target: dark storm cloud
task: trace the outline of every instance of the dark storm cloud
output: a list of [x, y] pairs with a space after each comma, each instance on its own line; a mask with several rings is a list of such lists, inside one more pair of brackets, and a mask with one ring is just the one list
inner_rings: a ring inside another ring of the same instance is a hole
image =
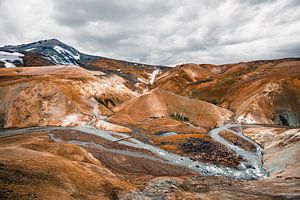
[[57, 38], [75, 47], [84, 52], [110, 57], [142, 62], [171, 65], [184, 62], [207, 63], [221, 63], [270, 58], [300, 56], [297, 40], [300, 41], [300, 0], [294, 0], [189, 0], [185, 1], [175, 0], [136, 0], [44, 0], [43, 1], [31, 0], [24, 1], [20, 0], [0, 0], [1, 11], [0, 15], [1, 43], [22, 43], [45, 38]]

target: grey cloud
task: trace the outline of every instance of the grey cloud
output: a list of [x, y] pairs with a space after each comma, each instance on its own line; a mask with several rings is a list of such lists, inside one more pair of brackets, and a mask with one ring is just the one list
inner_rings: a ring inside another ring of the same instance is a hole
[[279, 55], [285, 55], [287, 57], [299, 57], [300, 53], [300, 43], [299, 41], [295, 41], [295, 42], [288, 44], [286, 44], [277, 48], [276, 51]]
[[[300, 56], [299, 49], [294, 41], [300, 41], [300, 4], [298, 0], [205, 0], [190, 0], [186, 1], [174, 0], [141, 0], [137, 1], [127, 0], [45, 0], [37, 4], [32, 0], [25, 1], [19, 0], [0, 0], [1, 13], [0, 14], [1, 44], [22, 43], [47, 37], [55, 37], [66, 43], [71, 45], [83, 52], [121, 59], [157, 64], [171, 65], [182, 62], [207, 63], [219, 63], [234, 62], [246, 60], [279, 57]], [[28, 15], [15, 15], [14, 10], [19, 7], [25, 10]]]
[[[95, 1], [87, 0], [89, 1], [71, 0], [67, 0], [63, 1], [56, 1], [56, 6], [57, 12], [55, 18], [57, 21], [65, 25], [76, 26], [83, 25], [92, 21], [103, 20], [121, 20], [125, 17], [128, 17], [131, 12], [129, 7], [122, 5], [118, 4], [116, 0], [104, 1]], [[65, 12], [69, 10], [72, 12]]]
[[[57, 10], [56, 14], [54, 18], [60, 23], [64, 25], [72, 26], [76, 26], [85, 25], [91, 22], [98, 21], [110, 21], [114, 23], [122, 22], [128, 20], [138, 20], [145, 17], [160, 17], [165, 14], [166, 11], [172, 7], [167, 3], [162, 4], [158, 1], [150, 1], [144, 6], [139, 4], [139, 2], [114, 0], [89, 0], [85, 1], [77, 0], [57, 0], [55, 6]], [[71, 10], [71, 12], [66, 12], [67, 10]]]
[[287, 0], [286, 6], [289, 7], [293, 7], [300, 6], [300, 1], [298, 0], [289, 0], [288, 2]]
[[241, 0], [240, 2], [249, 4], [250, 5], [260, 5], [261, 4], [272, 3], [272, 1], [274, 2], [274, 0], [245, 0]]

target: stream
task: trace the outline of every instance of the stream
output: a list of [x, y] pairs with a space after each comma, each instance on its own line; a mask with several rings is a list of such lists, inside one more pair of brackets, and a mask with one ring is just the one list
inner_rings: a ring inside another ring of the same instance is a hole
[[[44, 131], [49, 131], [49, 137], [56, 142], [64, 142], [84, 146], [96, 146], [96, 147], [113, 153], [120, 154], [153, 160], [160, 162], [165, 162], [186, 168], [207, 176], [224, 176], [239, 179], [259, 179], [267, 176], [267, 172], [264, 170], [262, 162], [262, 150], [260, 146], [252, 140], [243, 135], [242, 131], [235, 132], [229, 128], [238, 127], [240, 125], [228, 124], [212, 130], [208, 133], [214, 140], [224, 145], [239, 155], [242, 156], [245, 161], [240, 163], [237, 169], [226, 167], [195, 161], [187, 157], [175, 154], [145, 143], [126, 134], [108, 131], [104, 131], [87, 126], [73, 127], [36, 127], [11, 130], [7, 130], [0, 132], [0, 137], [9, 136], [19, 134], [23, 134], [27, 132]], [[153, 157], [142, 153], [125, 150], [112, 149], [104, 147], [102, 145], [91, 142], [83, 142], [75, 140], [64, 141], [58, 138], [55, 138], [53, 134], [50, 133], [51, 130], [75, 130], [83, 132], [87, 134], [95, 135], [102, 138], [122, 145], [150, 151], [158, 157]], [[251, 143], [257, 148], [255, 153], [247, 151], [229, 142], [218, 134], [222, 131], [228, 131], [246, 140]], [[125, 140], [119, 140], [123, 138]]]

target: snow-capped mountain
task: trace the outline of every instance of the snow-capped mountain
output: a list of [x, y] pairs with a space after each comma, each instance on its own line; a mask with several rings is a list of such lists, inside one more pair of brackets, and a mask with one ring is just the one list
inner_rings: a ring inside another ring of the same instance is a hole
[[[13, 61], [13, 59], [7, 58], [9, 59], [5, 59], [5, 55], [11, 53], [17, 53], [21, 54], [28, 53], [35, 53], [40, 55], [44, 58], [51, 62], [52, 64], [59, 65], [69, 64], [76, 65], [80, 65], [81, 61], [81, 57], [87, 57], [87, 55], [84, 55], [74, 48], [63, 43], [56, 39], [49, 39], [51, 40], [46, 40], [25, 44], [13, 46], [14, 45], [8, 45], [0, 48], [2, 61], [5, 61], [5, 63], [9, 63]], [[5, 52], [7, 53], [2, 53]], [[21, 57], [20, 55], [19, 58]]]
[[134, 84], [134, 83], [141, 82], [145, 84], [153, 84], [157, 75], [161, 73], [161, 70], [167, 70], [169, 67], [150, 65], [133, 62], [131, 62], [104, 57], [85, 54], [70, 46], [63, 43], [56, 39], [51, 39], [47, 40], [43, 40], [27, 44], [15, 45], [7, 45], [0, 48], [0, 68], [23, 67], [36, 67], [40, 66], [63, 65], [74, 65], [82, 67], [89, 70], [101, 71], [105, 73], [112, 73], [122, 77]]
[[[33, 66], [56, 65], [77, 65], [82, 67], [96, 69], [91, 63], [96, 60], [98, 61], [100, 60], [104, 61], [117, 62], [123, 66], [148, 67], [153, 68], [153, 65], [142, 64], [138, 63], [119, 60], [97, 56], [85, 54], [80, 52], [76, 49], [68, 45], [67, 45], [56, 39], [51, 39], [47, 40], [43, 40], [27, 44], [15, 45], [7, 45], [0, 48], [0, 67], [7, 66], [11, 67], [16, 66]], [[30, 62], [24, 62], [25, 59], [30, 60]], [[158, 67], [163, 67], [162, 65]], [[14, 58], [11, 56], [15, 56]]]

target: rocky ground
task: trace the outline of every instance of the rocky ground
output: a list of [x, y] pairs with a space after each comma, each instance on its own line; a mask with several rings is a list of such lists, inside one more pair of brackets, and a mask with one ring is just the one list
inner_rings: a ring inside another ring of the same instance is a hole
[[[270, 177], [260, 180], [240, 180], [223, 177], [202, 176], [190, 170], [162, 162], [109, 151], [108, 149], [115, 149], [138, 152], [151, 156], [149, 152], [125, 147], [117, 143], [109, 142], [98, 137], [75, 131], [52, 131], [55, 137], [59, 137], [63, 142], [56, 142], [49, 139], [48, 131], [40, 131], [1, 138], [0, 143], [0, 186], [1, 196], [5, 199], [54, 199], [58, 197], [62, 199], [297, 199], [300, 191], [300, 184], [298, 175], [299, 165], [298, 153], [299, 149], [299, 136], [288, 144], [291, 155], [287, 158], [281, 156], [287, 154], [281, 144], [272, 145], [268, 139], [257, 139], [262, 145], [269, 146], [264, 152], [265, 156], [264, 165], [268, 168], [275, 164], [281, 165], [270, 171]], [[300, 133], [299, 129], [289, 130], [280, 129], [280, 133], [274, 132], [272, 128], [260, 128], [269, 134], [275, 134], [279, 137], [294, 137]], [[80, 142], [92, 141], [105, 147], [104, 149], [92, 145], [88, 146], [71, 144], [66, 141], [82, 141]], [[255, 139], [253, 128], [249, 128], [244, 132]], [[291, 152], [291, 148], [296, 152]]]

